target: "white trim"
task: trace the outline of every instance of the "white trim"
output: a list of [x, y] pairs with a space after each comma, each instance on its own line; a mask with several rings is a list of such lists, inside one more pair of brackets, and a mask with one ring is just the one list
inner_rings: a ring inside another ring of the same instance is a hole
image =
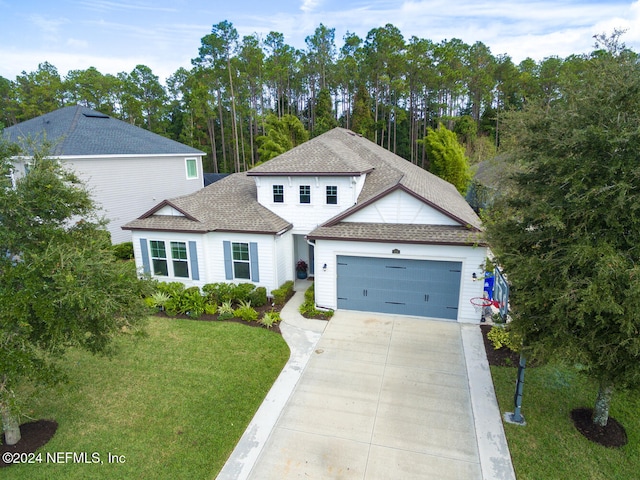
[[[149, 256], [150, 272], [152, 277], [159, 280], [168, 279], [165, 281], [179, 281], [192, 280], [193, 273], [191, 267], [191, 261], [189, 249], [189, 241], [185, 240], [172, 239], [160, 240], [150, 236], [147, 241]], [[185, 245], [186, 255], [186, 259], [175, 259], [173, 256], [172, 247], [171, 243], [181, 243]], [[165, 258], [157, 257], [153, 257], [151, 245], [151, 241], [159, 242], [163, 242], [166, 256]], [[167, 263], [167, 276], [157, 275], [154, 272], [154, 259], [165, 260]], [[186, 262], [188, 275], [187, 277], [176, 276], [173, 261]]]
[[[207, 154], [204, 153], [165, 153], [161, 154], [114, 154], [92, 155], [69, 155], [53, 156], [50, 158], [55, 158], [61, 160], [96, 159], [121, 158], [147, 158], [170, 157], [186, 157], [190, 158], [197, 157], [201, 159]], [[12, 157], [15, 158], [31, 158], [34, 156], [22, 156], [20, 157]]]
[[[190, 157], [188, 157], [184, 159], [185, 165], [185, 169], [186, 179], [189, 180], [196, 180], [200, 178], [200, 173], [198, 167], [198, 158]], [[190, 176], [189, 173], [189, 166], [188, 166], [190, 161], [193, 161], [195, 164], [196, 175], [194, 176]]]

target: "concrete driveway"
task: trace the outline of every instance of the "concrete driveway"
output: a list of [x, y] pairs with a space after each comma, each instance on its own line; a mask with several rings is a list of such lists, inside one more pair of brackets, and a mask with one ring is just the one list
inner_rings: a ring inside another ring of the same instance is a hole
[[311, 323], [293, 333], [303, 337], [286, 341], [306, 345], [305, 352], [297, 359], [292, 348], [292, 365], [286, 368], [258, 413], [218, 478], [285, 479], [301, 478], [320, 479], [515, 479], [493, 390], [478, 326], [426, 319], [345, 311], [338, 311], [321, 334]]

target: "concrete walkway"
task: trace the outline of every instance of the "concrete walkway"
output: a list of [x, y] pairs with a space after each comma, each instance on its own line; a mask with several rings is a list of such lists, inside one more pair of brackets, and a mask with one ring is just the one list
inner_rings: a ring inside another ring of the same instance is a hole
[[282, 334], [293, 352], [290, 359], [219, 475], [219, 480], [310, 478], [380, 479], [409, 478], [468, 479], [515, 479], [489, 372], [480, 331], [477, 326], [417, 318], [346, 311], [338, 311], [330, 322], [304, 319], [296, 312], [304, 293], [304, 282], [282, 312]]

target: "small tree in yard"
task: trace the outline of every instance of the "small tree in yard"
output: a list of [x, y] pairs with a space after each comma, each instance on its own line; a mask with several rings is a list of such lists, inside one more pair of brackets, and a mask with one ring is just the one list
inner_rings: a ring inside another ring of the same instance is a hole
[[471, 178], [469, 163], [465, 153], [465, 149], [458, 141], [456, 133], [449, 130], [440, 124], [436, 130], [429, 128], [426, 136], [423, 140], [429, 161], [429, 171], [454, 185], [459, 192], [464, 195], [469, 185]]
[[[20, 440], [18, 403], [20, 387], [26, 382], [44, 384], [57, 382], [65, 376], [55, 363], [71, 345], [94, 352], [109, 352], [110, 342], [115, 335], [124, 331], [134, 332], [148, 312], [141, 297], [147, 291], [147, 283], [138, 279], [131, 262], [120, 262], [114, 259], [108, 235], [96, 213], [97, 209], [85, 188], [74, 174], [67, 171], [42, 151], [35, 153], [29, 173], [17, 181], [15, 188], [5, 182], [0, 184], [0, 410], [6, 443], [12, 445]], [[0, 150], [0, 173], [5, 174], [10, 170], [9, 155], [15, 153], [3, 146]]]
[[606, 44], [616, 46], [582, 57], [582, 69], [562, 79], [558, 98], [547, 104], [529, 104], [524, 111], [510, 114], [505, 121], [513, 148], [512, 160], [519, 167], [509, 187], [489, 215], [486, 223], [489, 242], [512, 285], [511, 306], [512, 328], [523, 337], [524, 346], [534, 357], [555, 358], [583, 366], [585, 372], [599, 383], [592, 421], [598, 426], [606, 427], [613, 390], [640, 385], [640, 68], [637, 55], [617, 46], [615, 34]]

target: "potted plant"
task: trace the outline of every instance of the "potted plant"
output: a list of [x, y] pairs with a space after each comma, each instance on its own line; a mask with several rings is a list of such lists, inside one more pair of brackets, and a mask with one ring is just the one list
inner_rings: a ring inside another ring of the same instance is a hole
[[296, 266], [297, 278], [300, 279], [307, 279], [308, 264], [302, 259], [297, 262]]

